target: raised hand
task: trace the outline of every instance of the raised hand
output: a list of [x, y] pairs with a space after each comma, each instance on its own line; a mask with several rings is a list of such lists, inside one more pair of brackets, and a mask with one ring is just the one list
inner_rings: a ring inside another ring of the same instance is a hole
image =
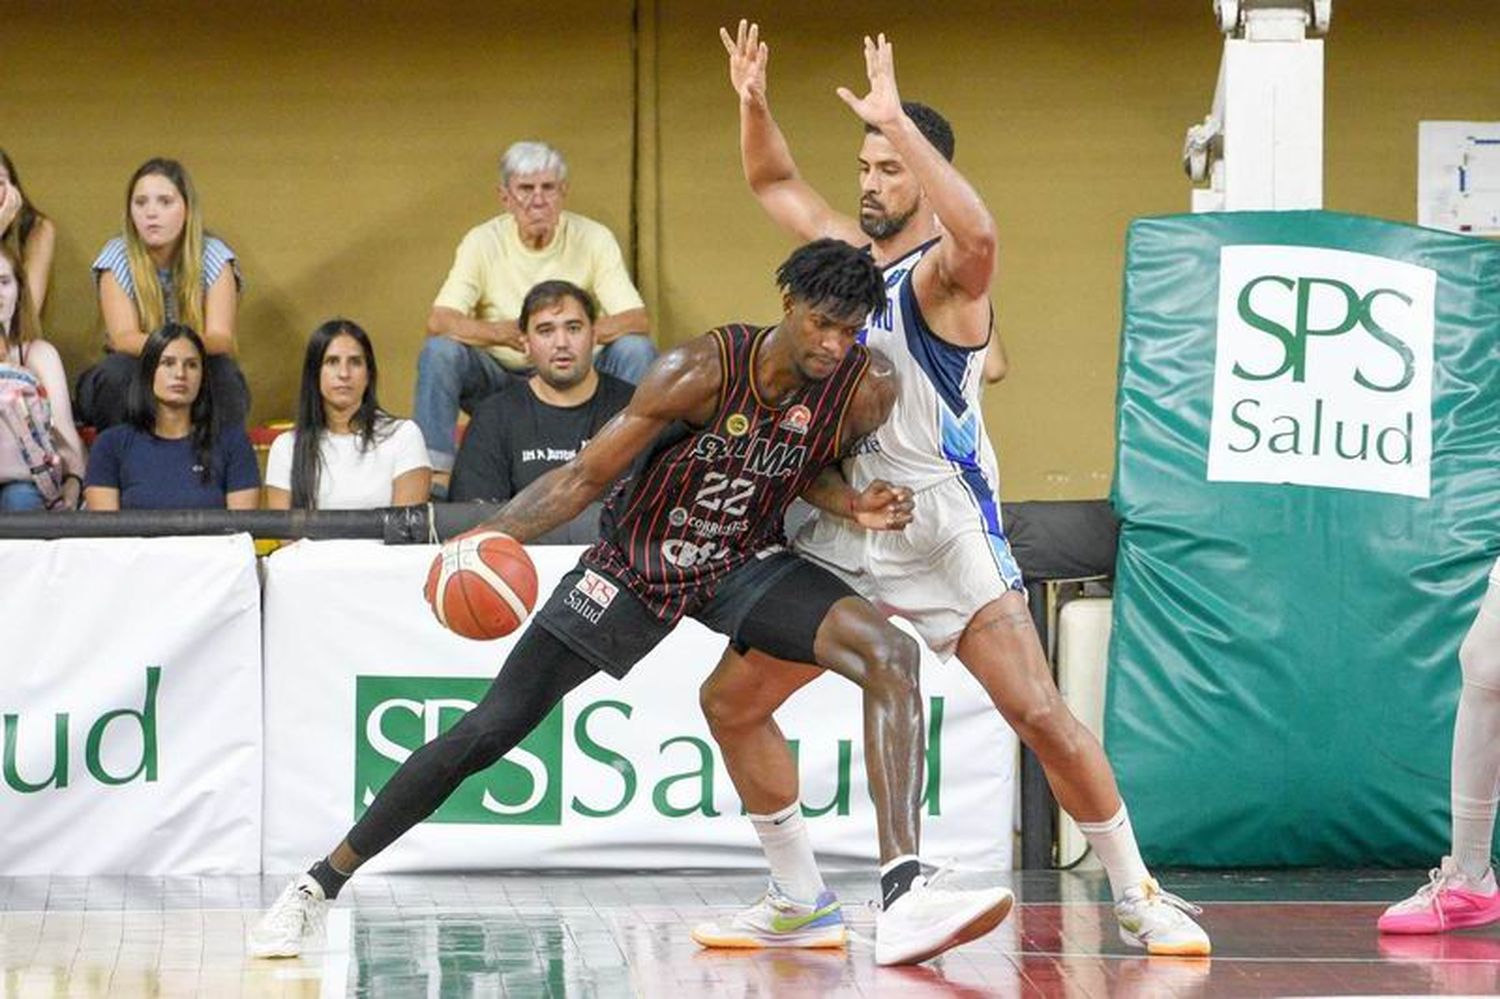
[[766, 81], [766, 68], [769, 56], [768, 46], [760, 40], [758, 25], [741, 18], [738, 25], [736, 36], [732, 38], [724, 27], [719, 30], [721, 41], [729, 55], [729, 66], [731, 83], [743, 103], [761, 104], [765, 103]]
[[876, 480], [854, 497], [851, 512], [855, 521], [865, 528], [873, 530], [900, 530], [909, 524], [913, 517], [913, 504], [911, 490], [905, 487], [895, 486], [883, 480]]
[[19, 214], [22, 206], [22, 198], [19, 188], [10, 183], [0, 182], [0, 232], [6, 231]]
[[882, 32], [874, 41], [868, 35], [864, 39], [864, 52], [870, 91], [861, 99], [846, 87], [839, 87], [836, 92], [863, 121], [877, 128], [892, 124], [899, 120], [903, 113], [896, 82], [893, 60], [893, 47]]

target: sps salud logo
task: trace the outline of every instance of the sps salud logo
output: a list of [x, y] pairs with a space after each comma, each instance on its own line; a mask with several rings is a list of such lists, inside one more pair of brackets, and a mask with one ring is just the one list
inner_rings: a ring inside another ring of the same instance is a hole
[[[362, 816], [376, 793], [414, 750], [446, 731], [481, 700], [492, 682], [487, 678], [358, 676], [356, 686], [355, 817]], [[466, 779], [427, 821], [446, 823], [484, 823], [556, 825], [561, 823], [562, 715], [560, 706], [500, 761]]]
[[1216, 362], [1207, 477], [1211, 481], [1293, 483], [1426, 497], [1430, 494], [1431, 411], [1436, 273], [1430, 269], [1367, 254], [1309, 247], [1241, 245], [1221, 249]]
[[[681, 719], [638, 718], [636, 706], [616, 699], [600, 699], [579, 707], [566, 726], [563, 706], [556, 707], [533, 732], [499, 762], [467, 779], [427, 821], [466, 824], [566, 825], [583, 820], [608, 820], [623, 813], [651, 814], [664, 819], [739, 818], [720, 807], [718, 789], [729, 786], [727, 771], [698, 719], [684, 731], [671, 727]], [[487, 692], [491, 682], [483, 678], [416, 676], [360, 676], [356, 677], [355, 817], [362, 816], [378, 791], [410, 754], [448, 729]], [[865, 784], [862, 772], [853, 765], [853, 749], [860, 737], [856, 719], [852, 731], [821, 731], [816, 738], [788, 741], [804, 776], [833, 777], [833, 791], [808, 791], [803, 798], [804, 815], [849, 817]], [[944, 697], [928, 698], [925, 779], [921, 805], [928, 816], [942, 815], [945, 710]], [[565, 801], [563, 783], [565, 762], [573, 789]]]

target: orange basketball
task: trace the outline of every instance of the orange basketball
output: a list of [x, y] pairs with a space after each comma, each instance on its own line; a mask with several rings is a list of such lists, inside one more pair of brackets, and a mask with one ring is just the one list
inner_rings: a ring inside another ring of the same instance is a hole
[[477, 640], [497, 639], [515, 631], [534, 607], [538, 588], [536, 569], [521, 543], [501, 532], [488, 530], [466, 533], [446, 543], [431, 564], [423, 592], [439, 622], [458, 635]]

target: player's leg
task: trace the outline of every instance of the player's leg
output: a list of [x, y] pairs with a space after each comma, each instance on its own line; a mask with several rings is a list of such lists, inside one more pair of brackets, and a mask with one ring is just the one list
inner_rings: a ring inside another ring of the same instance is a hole
[[[799, 560], [798, 565], [758, 598], [735, 633], [739, 644], [794, 663], [812, 661], [857, 683], [863, 690], [866, 769], [875, 806], [880, 845], [883, 906], [877, 938], [877, 961], [882, 964], [919, 962], [991, 930], [1008, 913], [1012, 900], [1007, 890], [932, 891], [923, 879], [917, 855], [922, 758], [922, 704], [917, 676], [918, 652], [915, 644], [829, 571]], [[786, 790], [794, 791], [788, 804], [795, 805], [795, 775], [783, 748], [779, 754], [731, 751], [725, 757], [736, 785], [767, 789], [767, 803], [779, 803]], [[727, 729], [764, 740], [770, 729], [764, 727], [779, 700], [807, 678], [805, 673], [777, 682]], [[715, 700], [712, 684], [705, 698], [711, 705]], [[717, 678], [726, 682], [732, 662]], [[805, 830], [796, 830], [807, 851]]]
[[1378, 921], [1379, 930], [1388, 933], [1434, 933], [1500, 922], [1500, 894], [1490, 862], [1500, 780], [1500, 582], [1493, 573], [1480, 610], [1460, 648], [1462, 686], [1456, 715], [1451, 764], [1452, 851], [1413, 896], [1388, 908]]
[[266, 957], [296, 956], [304, 938], [316, 934], [332, 900], [356, 869], [434, 811], [468, 777], [496, 762], [540, 723], [565, 694], [599, 670], [542, 627], [532, 625], [522, 637], [480, 703], [440, 737], [414, 751], [379, 792], [367, 810], [335, 850], [291, 883], [252, 931], [249, 946], [252, 955]]
[[1075, 716], [1059, 694], [1022, 593], [1010, 588], [976, 612], [958, 640], [957, 654], [1025, 745], [1035, 753], [1059, 804], [1076, 820], [1109, 877], [1123, 940], [1157, 954], [1200, 955], [1210, 953], [1209, 937], [1190, 917], [1201, 910], [1160, 889], [1144, 865], [1111, 767], [1098, 740]]
[[770, 947], [836, 947], [845, 944], [846, 932], [837, 897], [828, 891], [816, 863], [801, 809], [796, 761], [772, 714], [793, 692], [826, 672], [820, 667], [779, 661], [751, 649], [742, 654], [730, 647], [700, 690], [700, 703], [711, 732], [724, 756], [727, 770], [761, 844], [770, 869], [771, 880], [765, 895], [755, 904], [727, 918], [698, 924], [691, 934], [704, 947], [739, 948]]
[[742, 654], [733, 648], [727, 648], [718, 665], [700, 689], [700, 705], [711, 732], [719, 746], [742, 804], [751, 814], [769, 814], [781, 811], [797, 801], [799, 784], [795, 760], [772, 714], [792, 693], [826, 673], [822, 667], [782, 661], [751, 649]]

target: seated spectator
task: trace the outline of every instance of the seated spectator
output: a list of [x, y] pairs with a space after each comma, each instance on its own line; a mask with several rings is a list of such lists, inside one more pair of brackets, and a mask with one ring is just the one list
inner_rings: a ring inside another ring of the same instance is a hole
[[254, 453], [244, 429], [240, 425], [218, 426], [213, 382], [205, 376], [207, 354], [203, 341], [188, 327], [170, 323], [145, 338], [136, 375], [130, 386], [125, 422], [103, 432], [94, 444], [85, 481], [85, 499], [89, 510], [154, 509], [256, 509], [259, 496], [259, 476]]
[[594, 327], [599, 370], [635, 384], [657, 354], [648, 335], [648, 318], [641, 298], [627, 272], [618, 243], [605, 225], [562, 209], [567, 192], [567, 166], [560, 153], [542, 142], [517, 142], [501, 157], [499, 198], [506, 212], [472, 229], [460, 243], [451, 270], [436, 299], [428, 319], [428, 336], [419, 357], [414, 416], [425, 438], [434, 469], [445, 474], [453, 467], [456, 424], [460, 408], [472, 414], [475, 404], [517, 376], [530, 373], [518, 317], [524, 295], [541, 280], [568, 280], [592, 294], [604, 314]]
[[[584, 290], [566, 281], [546, 281], [533, 288], [523, 300], [519, 320], [525, 333], [528, 360], [535, 371], [527, 381], [514, 383], [482, 402], [475, 410], [456, 460], [450, 494], [453, 501], [506, 501], [544, 473], [567, 462], [629, 401], [634, 390], [632, 384], [597, 370], [593, 362], [595, 304]], [[539, 543], [591, 543], [597, 539], [600, 504], [596, 502], [571, 522], [535, 540]]]
[[[46, 441], [30, 443], [60, 459], [60, 470], [54, 471], [45, 487], [56, 494], [45, 496], [34, 477], [0, 479], [0, 512], [41, 509], [51, 504], [76, 507], [80, 498], [85, 453], [73, 420], [67, 380], [60, 355], [53, 345], [39, 337], [39, 324], [30, 297], [26, 273], [14, 248], [0, 241], [0, 364], [29, 373], [36, 385], [27, 382], [27, 392], [46, 399], [35, 408], [45, 414], [48, 424]], [[10, 453], [23, 457], [26, 449], [18, 440]], [[10, 432], [5, 421], [0, 419], [0, 435]], [[26, 414], [16, 414], [24, 420], [32, 410], [28, 406]]]
[[371, 341], [360, 325], [337, 318], [321, 325], [311, 334], [305, 356], [295, 429], [275, 439], [267, 462], [267, 507], [274, 509], [364, 509], [421, 504], [429, 499], [431, 472], [420, 431], [412, 421], [391, 417], [380, 408], [377, 398], [377, 366]]
[[11, 159], [4, 150], [0, 148], [0, 242], [9, 247], [26, 272], [31, 302], [39, 318], [46, 302], [55, 248], [56, 232], [54, 223], [31, 204], [22, 187], [20, 178]]
[[234, 358], [236, 314], [241, 283], [234, 252], [219, 239], [205, 233], [195, 190], [185, 169], [175, 160], [151, 159], [137, 170], [128, 184], [123, 234], [108, 241], [93, 264], [106, 332], [106, 357], [79, 379], [78, 407], [81, 418], [102, 430], [125, 419], [126, 399], [147, 332], [172, 323], [203, 331], [202, 340], [208, 352], [206, 375], [212, 384], [221, 426], [243, 426], [249, 405], [249, 388]]

